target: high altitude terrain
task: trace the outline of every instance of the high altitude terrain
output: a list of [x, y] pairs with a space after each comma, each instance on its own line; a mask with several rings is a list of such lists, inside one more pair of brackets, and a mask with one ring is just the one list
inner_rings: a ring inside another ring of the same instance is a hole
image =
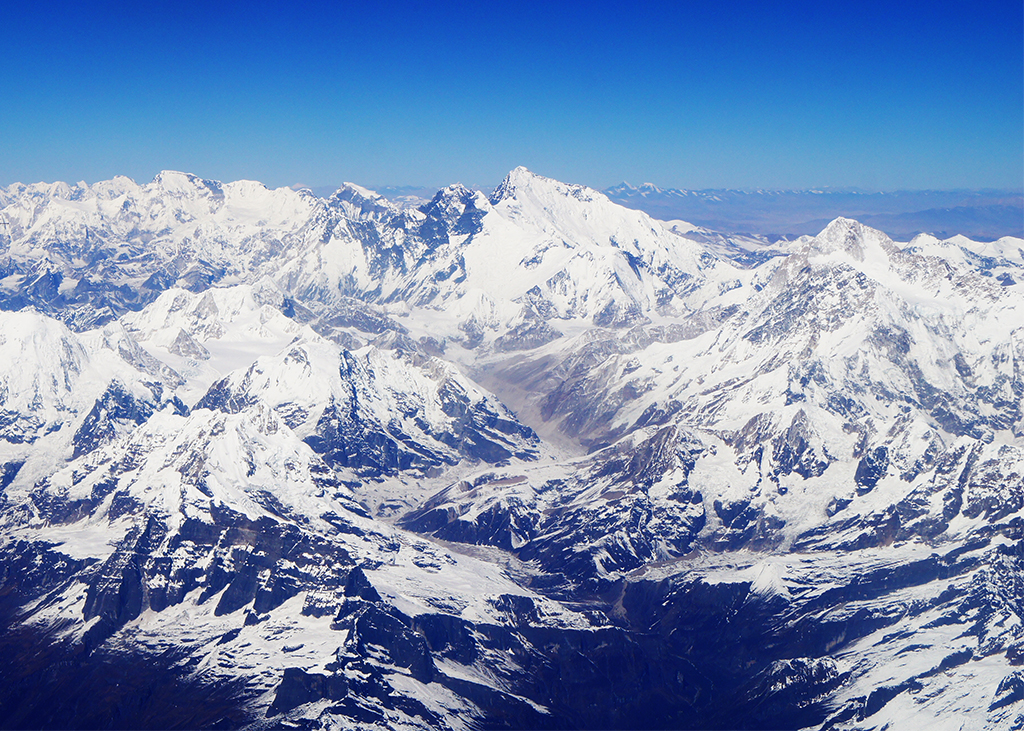
[[0, 716], [7, 727], [612, 728], [1024, 728], [1024, 240], [917, 237], [902, 245], [852, 219], [836, 218], [818, 234], [775, 245], [651, 219], [582, 186], [561, 184], [518, 168], [488, 197], [455, 184], [418, 209], [402, 209], [358, 186], [346, 185], [329, 197], [165, 171], [147, 186], [122, 178], [93, 185], [16, 185], [0, 190], [0, 648]]

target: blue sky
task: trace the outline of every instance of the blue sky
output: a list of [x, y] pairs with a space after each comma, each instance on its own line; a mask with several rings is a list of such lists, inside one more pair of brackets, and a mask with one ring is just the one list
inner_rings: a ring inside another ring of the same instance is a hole
[[493, 185], [520, 163], [544, 175], [601, 188], [624, 180], [687, 188], [767, 188], [858, 187], [871, 190], [1023, 187], [1024, 180], [1024, 13], [1021, 2], [649, 2], [636, 9], [623, 2], [502, 3], [472, 2], [197, 3], [156, 1], [143, 3], [8, 3], [3, 24], [4, 92], [0, 106], [0, 183], [62, 180], [91, 182], [122, 174], [147, 182], [161, 169], [178, 169], [221, 180], [256, 179], [270, 185], [330, 185], [346, 180], [368, 185]]

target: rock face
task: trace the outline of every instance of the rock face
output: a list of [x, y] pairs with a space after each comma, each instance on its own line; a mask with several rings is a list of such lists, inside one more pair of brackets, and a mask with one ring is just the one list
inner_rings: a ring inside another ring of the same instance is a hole
[[519, 167], [490, 196], [452, 185], [416, 211], [349, 183], [329, 198], [167, 172], [144, 186], [122, 178], [90, 186], [14, 186], [1, 191], [3, 277], [0, 286], [0, 644], [0, 716], [8, 727], [425, 728], [878, 728], [958, 723], [991, 730], [1024, 726], [1023, 542], [1024, 536], [1024, 241], [919, 238], [903, 245], [853, 220], [836, 219], [817, 235], [775, 245], [665, 225], [588, 189], [543, 178]]

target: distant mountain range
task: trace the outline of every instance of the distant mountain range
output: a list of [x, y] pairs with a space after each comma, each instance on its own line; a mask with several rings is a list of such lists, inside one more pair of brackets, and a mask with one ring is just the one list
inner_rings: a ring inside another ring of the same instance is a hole
[[1019, 191], [910, 191], [883, 193], [843, 190], [771, 191], [706, 190], [696, 191], [660, 188], [648, 183], [636, 187], [623, 183], [603, 191], [610, 199], [625, 206], [643, 211], [661, 220], [681, 219], [702, 227], [733, 233], [748, 233], [777, 238], [816, 233], [837, 216], [849, 216], [883, 231], [896, 240], [907, 241], [920, 232], [943, 238], [959, 234], [979, 240], [994, 240], [1003, 236], [1024, 236], [1024, 195]]

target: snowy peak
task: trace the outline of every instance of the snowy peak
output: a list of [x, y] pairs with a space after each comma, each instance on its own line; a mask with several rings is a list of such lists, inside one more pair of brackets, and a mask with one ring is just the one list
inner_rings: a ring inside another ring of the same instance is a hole
[[891, 240], [883, 233], [850, 219], [839, 217], [834, 220], [809, 243], [808, 254], [827, 255], [839, 252], [845, 253], [855, 260], [863, 261], [870, 250], [881, 251], [886, 257], [899, 251]]
[[346, 182], [328, 198], [328, 205], [343, 212], [347, 218], [358, 220], [377, 219], [384, 219], [398, 214], [398, 208], [385, 198], [375, 192], [352, 183]]
[[216, 181], [203, 179], [193, 174], [176, 171], [161, 171], [154, 179], [152, 185], [169, 194], [182, 197], [191, 198], [198, 196], [218, 198], [223, 198], [224, 194], [222, 183]]
[[[101, 181], [89, 186], [92, 192], [99, 198], [109, 200], [113, 200], [125, 195], [137, 193], [141, 187], [135, 181], [128, 177], [119, 175], [107, 181]], [[80, 183], [79, 186], [84, 186], [84, 183]]]
[[482, 194], [477, 191], [473, 191], [460, 183], [456, 183], [442, 188], [438, 191], [427, 205], [422, 208], [425, 210], [439, 206], [443, 208], [447, 208], [453, 205], [461, 205], [464, 207], [474, 201], [478, 201]]
[[[59, 460], [72, 448], [76, 456], [86, 453], [133, 427], [173, 400], [169, 391], [180, 383], [180, 377], [145, 351], [118, 325], [78, 336], [61, 323], [32, 310], [17, 312], [0, 312], [0, 460], [24, 454], [22, 445], [48, 444], [39, 450], [40, 461]], [[65, 428], [77, 424], [77, 430]]]
[[535, 174], [523, 166], [519, 166], [510, 172], [490, 197], [493, 205], [512, 199], [522, 202], [547, 200], [552, 198], [571, 197], [587, 202], [599, 199], [608, 201], [604, 195], [586, 186], [562, 183], [556, 180]]
[[623, 181], [618, 184], [606, 189], [604, 192], [609, 195], [613, 196], [618, 195], [627, 196], [631, 193], [635, 192], [636, 188], [626, 181]]
[[64, 411], [72, 408], [78, 377], [88, 364], [89, 356], [82, 344], [63, 324], [32, 310], [24, 310], [16, 313], [0, 312], [0, 402], [4, 410], [12, 412]]
[[477, 191], [472, 191], [459, 183], [440, 189], [431, 201], [420, 209], [425, 218], [421, 228], [420, 235], [428, 245], [434, 240], [442, 239], [447, 240], [454, 235], [469, 235], [477, 232], [482, 218], [490, 209], [490, 205], [484, 195]]
[[171, 342], [183, 330], [203, 344], [226, 336], [235, 341], [246, 339], [276, 340], [278, 328], [286, 333], [295, 333], [300, 325], [286, 318], [279, 310], [284, 297], [270, 282], [262, 280], [253, 285], [239, 285], [227, 288], [211, 288], [199, 294], [180, 289], [167, 289], [146, 309], [123, 318], [125, 325], [142, 340], [163, 346]]
[[211, 525], [216, 514], [234, 511], [255, 520], [268, 516], [298, 521], [322, 532], [334, 532], [332, 526], [321, 519], [323, 513], [344, 514], [362, 509], [352, 500], [350, 491], [334, 479], [318, 457], [286, 428], [277, 415], [265, 406], [257, 405], [239, 414], [229, 414], [202, 410], [186, 416], [164, 412], [152, 414], [145, 424], [120, 440], [99, 447], [92, 455], [76, 455], [76, 460], [38, 484], [31, 495], [39, 519], [55, 526], [79, 518], [83, 512], [91, 513], [93, 524], [108, 524], [108, 534], [116, 536], [126, 517], [144, 524], [154, 518], [164, 522], [163, 531], [172, 531], [192, 519]]
[[523, 166], [518, 166], [507, 174], [501, 184], [496, 188], [491, 197], [491, 202], [496, 204], [508, 198], [515, 197], [517, 190], [521, 187], [528, 186], [532, 178], [539, 177], [534, 174]]
[[[144, 187], [122, 178], [89, 188], [38, 191], [37, 200], [9, 187], [5, 192], [16, 200], [2, 211], [14, 275], [6, 278], [1, 296], [29, 303], [54, 314], [87, 309], [90, 319], [61, 315], [79, 329], [94, 327], [151, 302], [165, 289], [179, 287], [193, 292], [271, 277], [291, 299], [301, 301], [319, 315], [328, 315], [344, 296], [380, 304], [403, 301], [412, 307], [433, 307], [469, 296], [486, 302], [510, 328], [518, 325], [519, 301], [536, 287], [557, 298], [556, 311], [565, 317], [593, 317], [615, 299], [614, 310], [643, 312], [664, 300], [665, 285], [676, 294], [691, 291], [705, 253], [699, 245], [669, 233], [642, 213], [622, 208], [588, 187], [560, 183], [518, 167], [509, 174], [492, 201], [458, 184], [443, 189], [421, 210], [402, 211], [380, 196], [360, 186], [345, 184], [327, 201], [289, 189], [271, 190], [250, 180], [222, 184], [183, 172], [165, 171]], [[84, 273], [93, 261], [103, 261], [99, 287]], [[642, 282], [645, 267], [666, 282]], [[625, 295], [586, 294], [596, 287], [608, 293], [629, 290]], [[624, 322], [638, 319], [632, 315], [611, 319]], [[145, 239], [147, 252], [144, 256], [138, 242]], [[107, 310], [90, 306], [101, 301]]]

